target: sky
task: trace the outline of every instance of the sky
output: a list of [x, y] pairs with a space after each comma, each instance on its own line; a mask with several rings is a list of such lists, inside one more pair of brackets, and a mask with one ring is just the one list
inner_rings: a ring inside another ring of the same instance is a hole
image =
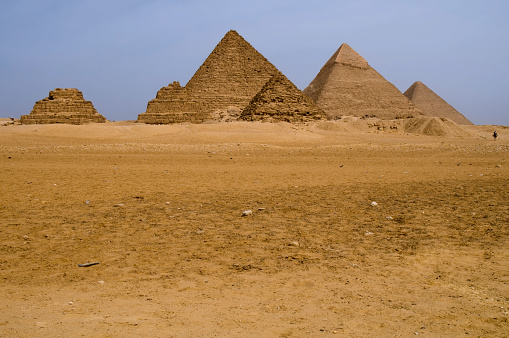
[[509, 1], [505, 0], [347, 0], [259, 0], [255, 1], [203, 0], [0, 0], [0, 117], [19, 117], [30, 112], [35, 102], [44, 98], [55, 88], [78, 88], [103, 116], [110, 120], [133, 120], [146, 110], [147, 102], [154, 98], [159, 89], [176, 80], [184, 86], [230, 28], [235, 30], [301, 89], [305, 88], [342, 43], [347, 43], [369, 62], [371, 66], [403, 93], [414, 81], [421, 81], [475, 124], [493, 124], [509, 126]]

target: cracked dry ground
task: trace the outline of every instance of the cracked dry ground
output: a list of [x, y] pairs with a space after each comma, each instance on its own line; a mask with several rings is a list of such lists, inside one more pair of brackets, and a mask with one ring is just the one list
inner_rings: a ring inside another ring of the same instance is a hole
[[[508, 148], [483, 141], [454, 145], [438, 142], [421, 145], [374, 145], [367, 142], [345, 146], [283, 146], [264, 144], [115, 145], [3, 147], [0, 154], [1, 179], [0, 288], [3, 300], [0, 309], [0, 335], [17, 337], [48, 336], [148, 336], [161, 337], [250, 336], [301, 337], [386, 335], [406, 337], [417, 334], [429, 336], [505, 336], [509, 330], [509, 202]], [[86, 262], [101, 262], [86, 269], [77, 265]], [[244, 210], [252, 210], [252, 215], [241, 217]]]

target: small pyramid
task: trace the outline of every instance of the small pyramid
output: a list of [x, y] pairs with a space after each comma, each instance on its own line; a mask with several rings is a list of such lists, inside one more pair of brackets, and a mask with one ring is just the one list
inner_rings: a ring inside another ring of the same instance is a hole
[[77, 124], [82, 124], [94, 122], [102, 123], [107, 120], [96, 111], [91, 101], [84, 100], [82, 92], [74, 88], [58, 88], [49, 92], [49, 96], [35, 103], [33, 109], [29, 115], [22, 115], [20, 120], [21, 124], [50, 124], [54, 123]]
[[306, 96], [283, 74], [278, 72], [277, 74], [272, 76], [254, 97], [241, 113], [239, 120], [256, 121], [275, 121], [298, 122], [308, 122], [323, 119], [327, 117], [324, 111], [315, 105], [311, 99]]
[[373, 116], [384, 119], [392, 119], [406, 117], [418, 116], [422, 113], [394, 86], [369, 65], [367, 61], [348, 45], [344, 43], [340, 47], [325, 64], [308, 87], [304, 89], [304, 94], [308, 95], [319, 106], [332, 117], [350, 115], [362, 117], [367, 116]]
[[165, 87], [163, 87], [156, 93], [156, 98], [148, 102], [146, 112], [138, 115], [138, 122], [150, 124], [164, 124], [190, 122], [193, 123], [202, 123], [210, 119], [208, 114], [203, 112], [198, 98], [194, 97], [185, 87], [182, 87], [178, 81], [177, 80]]
[[420, 81], [417, 81], [410, 86], [404, 94], [411, 101], [422, 111], [425, 116], [438, 117], [442, 117], [447, 118], [459, 124], [468, 125], [474, 124], [449, 104]]
[[[248, 104], [252, 98], [269, 79], [273, 75], [279, 72], [270, 62], [234, 30], [230, 30], [222, 39], [188, 82], [185, 87], [171, 85], [163, 88], [158, 92], [156, 99], [149, 102], [146, 112], [139, 115], [138, 121], [148, 123], [172, 123], [176, 118], [180, 122], [193, 118], [198, 123], [211, 118], [213, 112], [235, 109], [241, 110]], [[183, 116], [184, 111], [187, 117]]]

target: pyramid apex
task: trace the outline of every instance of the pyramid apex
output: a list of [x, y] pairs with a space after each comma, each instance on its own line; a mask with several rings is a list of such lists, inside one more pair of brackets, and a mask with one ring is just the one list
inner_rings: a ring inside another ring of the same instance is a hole
[[232, 29], [230, 29], [226, 34], [226, 35], [231, 34], [239, 35], [239, 34], [236, 30]]
[[352, 48], [346, 43], [343, 43], [339, 48], [336, 54], [337, 54], [334, 61], [337, 63], [339, 63], [354, 67], [361, 68], [368, 68], [369, 66], [367, 61]]

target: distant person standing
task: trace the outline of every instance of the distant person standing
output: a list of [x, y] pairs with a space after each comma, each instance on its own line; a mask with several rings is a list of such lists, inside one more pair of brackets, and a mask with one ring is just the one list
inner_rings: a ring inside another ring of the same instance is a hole
[[498, 135], [497, 131], [494, 131], [493, 136], [495, 142], [496, 140], [498, 136]]

